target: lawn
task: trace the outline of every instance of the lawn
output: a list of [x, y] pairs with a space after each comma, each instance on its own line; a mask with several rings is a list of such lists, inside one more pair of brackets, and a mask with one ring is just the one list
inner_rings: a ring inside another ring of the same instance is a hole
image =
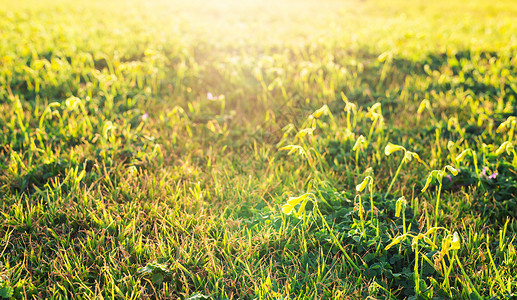
[[190, 1], [168, 0], [14, 1], [0, 0], [0, 253], [0, 299], [488, 299], [517, 298], [517, 5], [511, 0], [436, 1], [326, 0], [252, 0]]

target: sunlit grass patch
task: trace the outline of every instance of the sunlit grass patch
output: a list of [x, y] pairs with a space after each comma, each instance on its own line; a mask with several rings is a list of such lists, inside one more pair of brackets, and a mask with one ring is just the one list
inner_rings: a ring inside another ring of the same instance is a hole
[[0, 298], [226, 299], [507, 298], [516, 297], [517, 279], [517, 161], [515, 133], [517, 127], [516, 8], [511, 1], [414, 1], [233, 1], [115, 1], [84, 2], [48, 1], [3, 2], [0, 21]]

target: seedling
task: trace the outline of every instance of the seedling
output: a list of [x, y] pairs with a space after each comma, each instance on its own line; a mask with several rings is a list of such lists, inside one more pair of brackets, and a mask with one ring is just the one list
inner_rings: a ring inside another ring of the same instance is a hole
[[428, 99], [424, 99], [420, 104], [417, 110], [417, 114], [420, 116], [425, 111], [423, 110], [427, 110], [433, 121], [436, 122], [436, 119], [434, 114], [430, 103]]
[[395, 217], [400, 217], [401, 212], [402, 213], [403, 223], [403, 234], [406, 234], [407, 229], [406, 228], [405, 210], [407, 205], [407, 202], [404, 196], [402, 196], [396, 200], [396, 206]]
[[357, 192], [361, 192], [366, 188], [368, 188], [370, 195], [371, 218], [373, 219], [374, 215], [374, 212], [376, 209], [374, 205], [373, 198], [373, 177], [369, 175], [367, 176], [366, 176], [360, 184], [356, 186], [356, 190]]
[[379, 103], [375, 103], [375, 104], [368, 108], [368, 112], [365, 116], [369, 118], [373, 121], [368, 135], [368, 145], [371, 141], [371, 139], [375, 128], [377, 127], [377, 130], [381, 130], [383, 129], [384, 121], [384, 117], [383, 119], [381, 104]]
[[[350, 132], [352, 132], [354, 128], [355, 124], [355, 115], [357, 115], [357, 105], [349, 101], [345, 94], [343, 92], [341, 93], [342, 99], [346, 104], [344, 110], [346, 112], [347, 128]], [[351, 117], [352, 113], [354, 116], [354, 121], [351, 121]]]
[[402, 167], [405, 163], [410, 161], [414, 158], [421, 163], [425, 165], [426, 164], [422, 161], [417, 153], [406, 150], [403, 146], [393, 144], [390, 142], [385, 148], [385, 155], [388, 156], [395, 152], [399, 151], [403, 151], [405, 153], [404, 154], [397, 170], [384, 196], [386, 199], [390, 192], [395, 181], [399, 174]]
[[516, 167], [517, 167], [517, 152], [516, 152], [514, 144], [510, 141], [505, 141], [494, 153], [494, 154], [499, 156], [505, 152], [509, 155], [511, 152], [513, 155], [513, 166]]
[[[355, 263], [341, 244], [341, 242], [334, 233], [319, 209], [318, 204], [316, 200], [316, 196], [312, 193], [306, 193], [302, 195], [297, 197], [290, 197], [287, 202], [287, 203], [282, 206], [282, 212], [288, 215], [295, 211], [295, 216], [302, 217], [305, 213], [305, 208], [308, 201], [311, 201], [313, 205], [313, 212], [320, 217], [324, 225], [330, 234], [334, 242], [342, 252], [351, 267], [360, 273], [361, 271]], [[295, 210], [295, 206], [299, 205], [297, 212]]]
[[359, 154], [360, 151], [364, 151], [367, 148], [368, 144], [368, 143], [363, 135], [360, 135], [357, 139], [352, 149], [354, 152], [355, 150], [355, 155], [356, 167], [358, 166]]
[[433, 247], [433, 249], [437, 247], [434, 242], [430, 240], [428, 236], [435, 235], [438, 230], [447, 230], [442, 227], [431, 227], [425, 234], [419, 233], [420, 234], [406, 233], [398, 236], [393, 239], [392, 242], [385, 247], [385, 251], [389, 249], [395, 245], [400, 243], [407, 238], [412, 238], [412, 242], [411, 246], [415, 253], [414, 273], [415, 287], [415, 293], [418, 298], [420, 295], [421, 285], [425, 286], [425, 282], [420, 279], [419, 262], [419, 241], [422, 240], [427, 244]]
[[473, 160], [473, 164], [475, 169], [476, 175], [478, 179], [478, 186], [481, 186], [482, 189], [485, 190], [484, 186], [483, 186], [481, 181], [480, 174], [481, 174], [478, 167], [478, 162], [477, 153], [473, 150], [469, 148], [470, 149], [466, 149], [459, 154], [455, 159], [456, 163], [463, 162], [466, 156], [469, 155], [471, 156]]
[[426, 191], [433, 180], [436, 180], [438, 183], [438, 187], [437, 196], [435, 204], [435, 225], [433, 226], [437, 227], [438, 225], [438, 219], [440, 199], [441, 192], [442, 186], [442, 181], [443, 177], [447, 175], [447, 171], [448, 171], [455, 176], [459, 173], [458, 172], [453, 166], [447, 165], [441, 170], [432, 170], [427, 177], [425, 185], [423, 189], [422, 188], [422, 193]]
[[511, 142], [512, 142], [514, 134], [514, 132], [517, 127], [517, 117], [513, 116], [509, 116], [505, 121], [501, 123], [497, 129], [497, 132], [508, 131], [508, 141]]

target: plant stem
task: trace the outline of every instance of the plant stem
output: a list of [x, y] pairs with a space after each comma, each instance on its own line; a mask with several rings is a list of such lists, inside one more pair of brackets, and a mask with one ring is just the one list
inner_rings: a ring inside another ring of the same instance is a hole
[[415, 284], [415, 293], [418, 300], [418, 298], [420, 293], [419, 286], [419, 282], [418, 261], [419, 257], [418, 252], [419, 252], [418, 245], [418, 240], [415, 246], [415, 264], [414, 268]]
[[394, 177], [391, 182], [384, 196], [385, 199], [389, 194], [394, 183], [404, 163], [405, 159], [405, 152], [404, 150], [404, 154], [401, 162], [394, 176]]
[[374, 208], [373, 195], [373, 191], [371, 187], [370, 189], [370, 200], [371, 204], [370, 202], [371, 206], [371, 217], [373, 220], [374, 216]]
[[[435, 205], [435, 214], [434, 227], [438, 227], [438, 220], [439, 208], [442, 185], [442, 182], [440, 182], [439, 185], [437, 197]], [[436, 231], [433, 235], [433, 243], [436, 243], [436, 237], [437, 235]]]
[[403, 234], [405, 235], [407, 230], [406, 229], [405, 214], [405, 208], [403, 212], [402, 211], [403, 219]]

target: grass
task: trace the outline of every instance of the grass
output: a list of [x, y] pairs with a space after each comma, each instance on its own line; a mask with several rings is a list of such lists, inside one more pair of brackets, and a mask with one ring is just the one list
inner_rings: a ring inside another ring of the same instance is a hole
[[517, 162], [515, 132], [517, 125], [517, 26], [514, 21], [517, 10], [511, 1], [387, 1], [189, 1], [122, 1], [25, 1], [17, 4], [1, 0], [0, 33], [0, 298], [99, 299], [263, 299], [508, 298], [517, 297]]

